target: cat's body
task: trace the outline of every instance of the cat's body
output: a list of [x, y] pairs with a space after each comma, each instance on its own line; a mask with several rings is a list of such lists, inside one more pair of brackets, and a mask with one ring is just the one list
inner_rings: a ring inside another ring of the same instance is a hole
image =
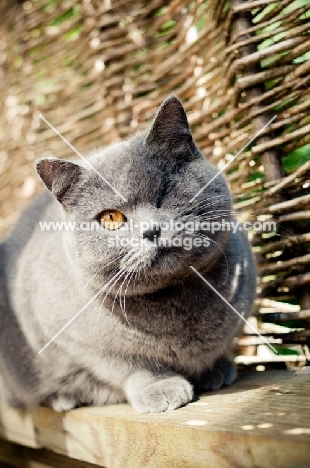
[[[194, 266], [241, 314], [249, 315], [255, 294], [255, 267], [248, 242], [242, 232], [217, 231], [213, 233], [197, 230], [193, 233], [171, 229], [160, 233], [157, 227], [158, 242], [141, 232], [146, 240], [144, 247], [108, 247], [116, 235], [132, 239], [141, 238], [140, 226], [129, 231], [121, 230], [50, 232], [40, 230], [39, 221], [61, 221], [92, 222], [104, 210], [119, 210], [135, 223], [203, 220], [232, 219], [230, 195], [226, 184], [221, 175], [190, 204], [190, 199], [217, 173], [217, 169], [206, 162], [191, 139], [184, 111], [178, 100], [172, 97], [163, 104], [150, 131], [136, 136], [130, 140], [99, 151], [88, 160], [126, 198], [126, 202], [86, 165], [54, 160], [41, 160], [37, 166], [39, 174], [53, 195], [47, 192], [38, 196], [23, 214], [10, 236], [0, 247], [1, 266], [0, 275], [0, 397], [12, 405], [31, 406], [46, 402], [56, 409], [67, 409], [82, 404], [103, 404], [129, 400], [138, 411], [163, 411], [186, 403], [193, 398], [193, 385], [202, 388], [217, 388], [232, 381], [236, 375], [229, 357], [232, 342], [243, 322], [223, 301], [189, 266]], [[161, 245], [161, 238], [207, 236], [212, 244], [187, 250], [182, 247]], [[80, 311], [79, 315], [41, 352], [37, 352]], [[96, 299], [84, 308], [96, 293]]]

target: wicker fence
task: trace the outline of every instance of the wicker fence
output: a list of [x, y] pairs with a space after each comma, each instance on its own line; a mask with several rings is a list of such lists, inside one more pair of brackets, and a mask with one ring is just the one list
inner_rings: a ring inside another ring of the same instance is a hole
[[68, 148], [39, 117], [40, 112], [81, 152], [118, 140], [147, 125], [160, 102], [171, 92], [176, 92], [185, 104], [194, 135], [204, 153], [221, 167], [243, 148], [255, 134], [277, 115], [261, 134], [232, 161], [227, 170], [240, 219], [274, 220], [277, 224], [277, 231], [250, 233], [258, 260], [260, 274], [256, 315], [252, 320], [279, 350], [279, 355], [273, 354], [249, 331], [240, 340], [239, 363], [294, 362], [304, 363], [309, 359], [310, 321], [310, 90], [310, 0], [240, 0], [152, 1], [96, 0], [13, 0], [0, 3], [0, 76], [1, 80], [0, 137], [0, 231], [3, 235], [14, 222], [19, 212], [40, 186], [33, 170], [33, 160], [42, 156], [68, 157]]

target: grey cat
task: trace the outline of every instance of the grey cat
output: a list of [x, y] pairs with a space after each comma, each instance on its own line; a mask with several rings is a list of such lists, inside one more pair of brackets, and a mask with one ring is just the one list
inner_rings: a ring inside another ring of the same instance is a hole
[[[219, 171], [200, 152], [191, 135], [183, 105], [174, 95], [163, 102], [150, 128], [124, 141], [96, 151], [87, 158], [95, 170], [83, 161], [41, 159], [36, 164], [36, 170], [49, 191], [42, 192], [22, 214], [16, 226], [0, 248], [0, 398], [11, 405], [21, 407], [47, 404], [60, 411], [83, 405], [99, 405], [129, 401], [138, 412], [159, 412], [177, 408], [191, 401], [195, 391], [214, 389], [231, 384], [237, 374], [230, 354], [233, 341], [243, 325], [242, 321], [190, 266], [194, 268], [245, 317], [250, 314], [255, 294], [255, 266], [249, 243], [243, 233], [226, 230], [206, 231], [199, 223], [210, 220], [233, 220], [230, 192], [223, 176], [219, 175], [191, 202], [192, 197]], [[79, 229], [47, 231], [41, 229], [39, 221], [74, 221]], [[190, 248], [185, 248], [185, 239], [202, 239]], [[40, 350], [61, 330], [60, 334], [39, 354]], [[198, 222], [195, 229], [179, 224]], [[85, 222], [101, 229], [85, 229]], [[141, 231], [141, 223], [149, 222], [149, 227]], [[110, 188], [100, 174], [115, 188]]]

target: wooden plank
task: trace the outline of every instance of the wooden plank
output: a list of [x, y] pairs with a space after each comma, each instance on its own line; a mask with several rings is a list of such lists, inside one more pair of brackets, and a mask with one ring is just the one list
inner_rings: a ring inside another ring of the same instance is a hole
[[256, 364], [277, 363], [277, 362], [288, 363], [299, 362], [305, 364], [307, 359], [306, 356], [298, 355], [291, 355], [284, 355], [278, 356], [280, 355], [260, 356], [252, 356], [240, 355], [236, 357], [235, 362], [238, 364], [242, 364], [247, 365]]
[[[98, 465], [91, 464], [81, 461], [63, 456], [44, 449], [35, 449], [26, 447], [2, 440], [0, 440], [0, 468], [75, 468], [96, 468]], [[3, 465], [1, 462], [7, 463]]]
[[136, 468], [140, 466], [150, 468], [210, 468], [246, 467], [275, 468], [310, 467], [310, 370], [306, 367], [302, 374], [287, 371], [243, 372], [237, 382], [228, 388], [206, 394], [184, 408], [160, 414], [138, 414], [128, 405], [113, 405], [101, 408], [84, 408], [65, 413], [56, 413], [46, 408], [38, 408], [30, 412], [23, 412], [0, 406], [0, 436], [6, 440], [30, 447], [44, 448], [66, 456], [107, 468]]

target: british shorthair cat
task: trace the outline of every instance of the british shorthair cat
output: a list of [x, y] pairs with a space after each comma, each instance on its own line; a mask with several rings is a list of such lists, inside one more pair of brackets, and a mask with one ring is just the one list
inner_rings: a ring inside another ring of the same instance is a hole
[[[177, 408], [191, 401], [195, 391], [214, 389], [231, 384], [237, 373], [230, 353], [234, 337], [240, 332], [243, 322], [222, 299], [220, 295], [245, 317], [250, 314], [255, 294], [256, 275], [254, 262], [249, 243], [243, 232], [209, 228], [213, 221], [233, 222], [231, 196], [225, 179], [200, 151], [192, 138], [184, 109], [177, 97], [171, 96], [163, 102], [150, 128], [135, 135], [127, 140], [96, 151], [88, 156], [87, 162], [46, 159], [37, 160], [36, 169], [48, 190], [39, 194], [22, 214], [13, 231], [0, 246], [0, 398], [11, 405], [21, 407], [48, 404], [56, 410], [66, 410], [83, 405], [99, 405], [129, 401], [138, 412], [159, 412]], [[210, 288], [203, 278], [217, 290]]]

